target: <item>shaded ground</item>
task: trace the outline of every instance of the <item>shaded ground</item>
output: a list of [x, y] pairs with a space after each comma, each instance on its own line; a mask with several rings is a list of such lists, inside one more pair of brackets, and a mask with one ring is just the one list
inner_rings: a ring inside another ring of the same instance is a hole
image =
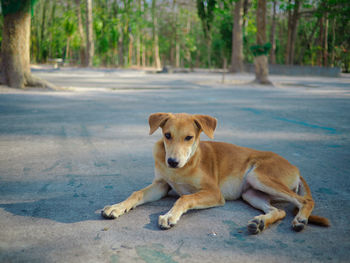
[[[12, 90], [2, 87], [0, 97], [0, 262], [213, 262], [347, 262], [350, 255], [350, 229], [348, 225], [350, 214], [350, 117], [350, 78], [328, 78], [271, 76], [275, 86], [258, 86], [249, 83], [253, 75], [226, 75], [226, 84], [221, 84], [221, 75], [207, 73], [185, 74], [147, 74], [143, 71], [62, 69], [58, 70], [36, 70], [34, 74], [70, 90], [54, 92], [36, 90], [24, 91]], [[132, 192], [149, 184], [153, 177], [152, 145], [160, 136], [159, 130], [154, 136], [148, 136], [147, 116], [157, 111], [198, 113], [214, 115], [219, 121], [215, 139], [253, 148], [277, 152], [298, 166], [311, 187], [316, 204], [315, 213], [329, 218], [333, 224], [330, 229], [311, 226], [301, 233], [291, 231], [292, 207], [286, 206], [288, 213], [286, 219], [257, 236], [248, 235], [245, 224], [259, 212], [241, 201], [229, 202], [223, 207], [191, 212], [184, 215], [176, 227], [167, 231], [160, 231], [157, 226], [158, 216], [167, 212], [177, 198], [171, 197], [140, 207], [116, 220], [103, 220], [98, 212], [106, 205], [122, 201]]]

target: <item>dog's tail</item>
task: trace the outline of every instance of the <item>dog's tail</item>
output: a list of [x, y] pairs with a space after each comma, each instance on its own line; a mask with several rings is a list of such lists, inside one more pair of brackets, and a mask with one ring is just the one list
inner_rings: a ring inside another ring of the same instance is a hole
[[[308, 221], [309, 223], [321, 226], [328, 227], [331, 225], [329, 220], [327, 218], [311, 214], [308, 219]], [[304, 196], [310, 198], [312, 198], [311, 191], [309, 187], [306, 182], [302, 176], [300, 176], [300, 179], [303, 185], [303, 188], [305, 192]], [[294, 213], [297, 214], [298, 212], [298, 208], [295, 208]]]

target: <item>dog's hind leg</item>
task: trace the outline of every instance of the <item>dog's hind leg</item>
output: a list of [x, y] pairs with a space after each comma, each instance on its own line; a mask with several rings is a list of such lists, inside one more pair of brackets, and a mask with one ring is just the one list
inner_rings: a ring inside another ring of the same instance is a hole
[[[282, 200], [290, 202], [294, 204], [298, 207], [299, 211], [298, 215], [294, 219], [292, 223], [293, 229], [298, 232], [304, 229], [307, 223], [314, 206], [314, 202], [311, 196], [310, 192], [304, 196], [301, 196], [294, 192], [281, 178], [283, 178], [281, 173], [279, 177], [277, 173], [267, 173], [268, 175], [260, 170], [261, 166], [252, 173], [247, 176], [247, 183], [253, 188], [266, 194], [272, 198], [272, 200]], [[300, 178], [299, 174], [294, 181], [298, 182], [304, 179], [297, 179]], [[265, 170], [266, 173], [266, 167]]]
[[276, 208], [271, 205], [270, 202], [271, 201], [270, 196], [260, 191], [251, 188], [242, 194], [242, 198], [248, 203], [257, 209], [262, 210], [265, 214], [260, 215], [255, 217], [249, 221], [248, 226], [248, 231], [253, 234], [257, 234], [261, 232], [269, 226], [269, 225], [274, 223], [279, 220], [283, 219], [286, 215], [285, 211]]

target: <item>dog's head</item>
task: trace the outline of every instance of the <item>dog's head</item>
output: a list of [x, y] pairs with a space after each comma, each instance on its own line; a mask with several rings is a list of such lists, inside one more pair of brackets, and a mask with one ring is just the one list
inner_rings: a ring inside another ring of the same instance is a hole
[[168, 167], [173, 168], [182, 168], [190, 159], [194, 154], [199, 143], [200, 135], [202, 131], [212, 140], [217, 122], [216, 118], [206, 115], [193, 115], [182, 113], [178, 114], [166, 113], [154, 113], [149, 116], [150, 134], [152, 134], [160, 127], [162, 128], [164, 145], [166, 153], [165, 160]]

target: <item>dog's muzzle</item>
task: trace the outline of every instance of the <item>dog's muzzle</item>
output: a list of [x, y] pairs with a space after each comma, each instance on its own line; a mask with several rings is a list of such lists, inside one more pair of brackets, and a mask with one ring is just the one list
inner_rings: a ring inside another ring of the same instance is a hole
[[179, 164], [179, 163], [176, 159], [170, 158], [168, 158], [167, 162], [169, 166], [169, 167], [173, 168], [177, 168]]

